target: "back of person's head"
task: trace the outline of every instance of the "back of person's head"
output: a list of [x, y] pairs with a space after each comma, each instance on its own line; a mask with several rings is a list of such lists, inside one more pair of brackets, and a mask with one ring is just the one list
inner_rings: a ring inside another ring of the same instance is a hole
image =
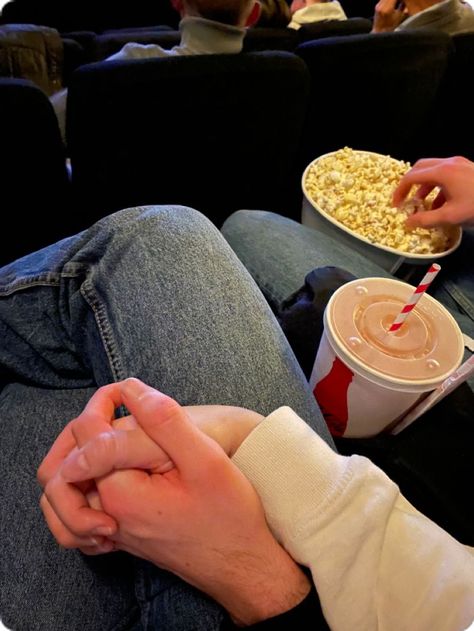
[[261, 8], [260, 16], [258, 22], [258, 26], [271, 27], [277, 28], [282, 27], [286, 27], [291, 20], [291, 14], [289, 5], [286, 0], [258, 0]]
[[234, 26], [248, 26], [256, 22], [259, 16], [259, 4], [254, 0], [175, 0], [174, 5], [180, 11], [182, 15], [192, 15]]

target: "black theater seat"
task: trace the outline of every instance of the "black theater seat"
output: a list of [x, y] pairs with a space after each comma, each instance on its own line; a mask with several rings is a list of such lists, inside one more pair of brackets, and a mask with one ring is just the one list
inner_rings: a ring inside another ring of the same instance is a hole
[[321, 39], [300, 45], [295, 51], [306, 63], [310, 71], [312, 84], [308, 121], [304, 138], [303, 164], [320, 155], [346, 146], [388, 154], [401, 159], [411, 159], [414, 144], [426, 117], [437, 97], [438, 90], [445, 72], [452, 45], [450, 37], [442, 32], [419, 31], [366, 34]]
[[296, 56], [282, 51], [236, 55], [213, 55], [96, 63], [80, 68], [73, 76], [69, 90], [67, 135], [72, 164], [73, 182], [76, 199], [82, 200], [85, 226], [104, 214], [129, 206], [144, 204], [177, 203], [195, 207], [220, 225], [229, 214], [239, 208], [262, 208], [299, 216], [300, 206], [299, 182], [295, 178], [295, 159], [301, 136], [309, 89], [308, 74], [305, 64]]
[[0, 172], [1, 208], [4, 227], [0, 259], [0, 266], [70, 234], [76, 231], [75, 217], [70, 208], [69, 184], [65, 163], [64, 151], [55, 115], [47, 96], [31, 82], [19, 79], [0, 79], [0, 106], [2, 165]]

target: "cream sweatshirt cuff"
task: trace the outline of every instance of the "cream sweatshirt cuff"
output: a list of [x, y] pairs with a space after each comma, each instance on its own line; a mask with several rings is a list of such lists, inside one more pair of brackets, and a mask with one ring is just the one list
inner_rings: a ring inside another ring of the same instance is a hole
[[[336, 454], [290, 407], [281, 407], [264, 419], [242, 444], [233, 456], [234, 463], [252, 482], [264, 505], [268, 522], [277, 539], [287, 545], [302, 533], [298, 531], [307, 520], [309, 506], [312, 513], [321, 515], [338, 497], [352, 477], [352, 467], [349, 458]], [[298, 468], [298, 476], [285, 474], [291, 472]], [[305, 519], [301, 513], [302, 506], [304, 511]], [[285, 515], [285, 519], [281, 520], [281, 515]]]

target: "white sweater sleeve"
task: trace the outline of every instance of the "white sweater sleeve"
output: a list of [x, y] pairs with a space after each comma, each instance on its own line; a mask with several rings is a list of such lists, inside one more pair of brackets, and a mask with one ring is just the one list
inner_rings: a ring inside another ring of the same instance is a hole
[[263, 421], [240, 446], [233, 460], [255, 487], [262, 500], [270, 527], [277, 538], [298, 563], [310, 567], [327, 621], [332, 631], [464, 631], [474, 619], [474, 549], [462, 545], [418, 511], [401, 495], [397, 486], [378, 468], [365, 458], [360, 456], [344, 457], [337, 454], [288, 407], [277, 410]]

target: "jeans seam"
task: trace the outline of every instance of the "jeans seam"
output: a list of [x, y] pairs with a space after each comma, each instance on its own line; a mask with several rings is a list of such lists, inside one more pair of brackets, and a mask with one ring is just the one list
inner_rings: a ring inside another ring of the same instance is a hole
[[41, 286], [52, 287], [58, 287], [60, 284], [60, 280], [42, 280], [31, 280], [15, 283], [11, 286], [5, 289], [0, 289], [0, 297], [8, 297], [17, 292], [27, 290], [33, 287]]
[[108, 325], [108, 319], [103, 305], [96, 297], [90, 280], [85, 280], [81, 286], [81, 293], [93, 312], [94, 316], [105, 351], [108, 358], [110, 367], [114, 381], [120, 381], [125, 379], [125, 372], [121, 365], [118, 354], [115, 349], [115, 345]]
[[[270, 286], [266, 283], [262, 281], [260, 275], [250, 265], [246, 264], [246, 268], [249, 273], [254, 280], [258, 287], [262, 292], [268, 295], [271, 300], [271, 303], [275, 305], [279, 309], [282, 303], [282, 299], [276, 295]], [[268, 298], [266, 302], [269, 302]]]

